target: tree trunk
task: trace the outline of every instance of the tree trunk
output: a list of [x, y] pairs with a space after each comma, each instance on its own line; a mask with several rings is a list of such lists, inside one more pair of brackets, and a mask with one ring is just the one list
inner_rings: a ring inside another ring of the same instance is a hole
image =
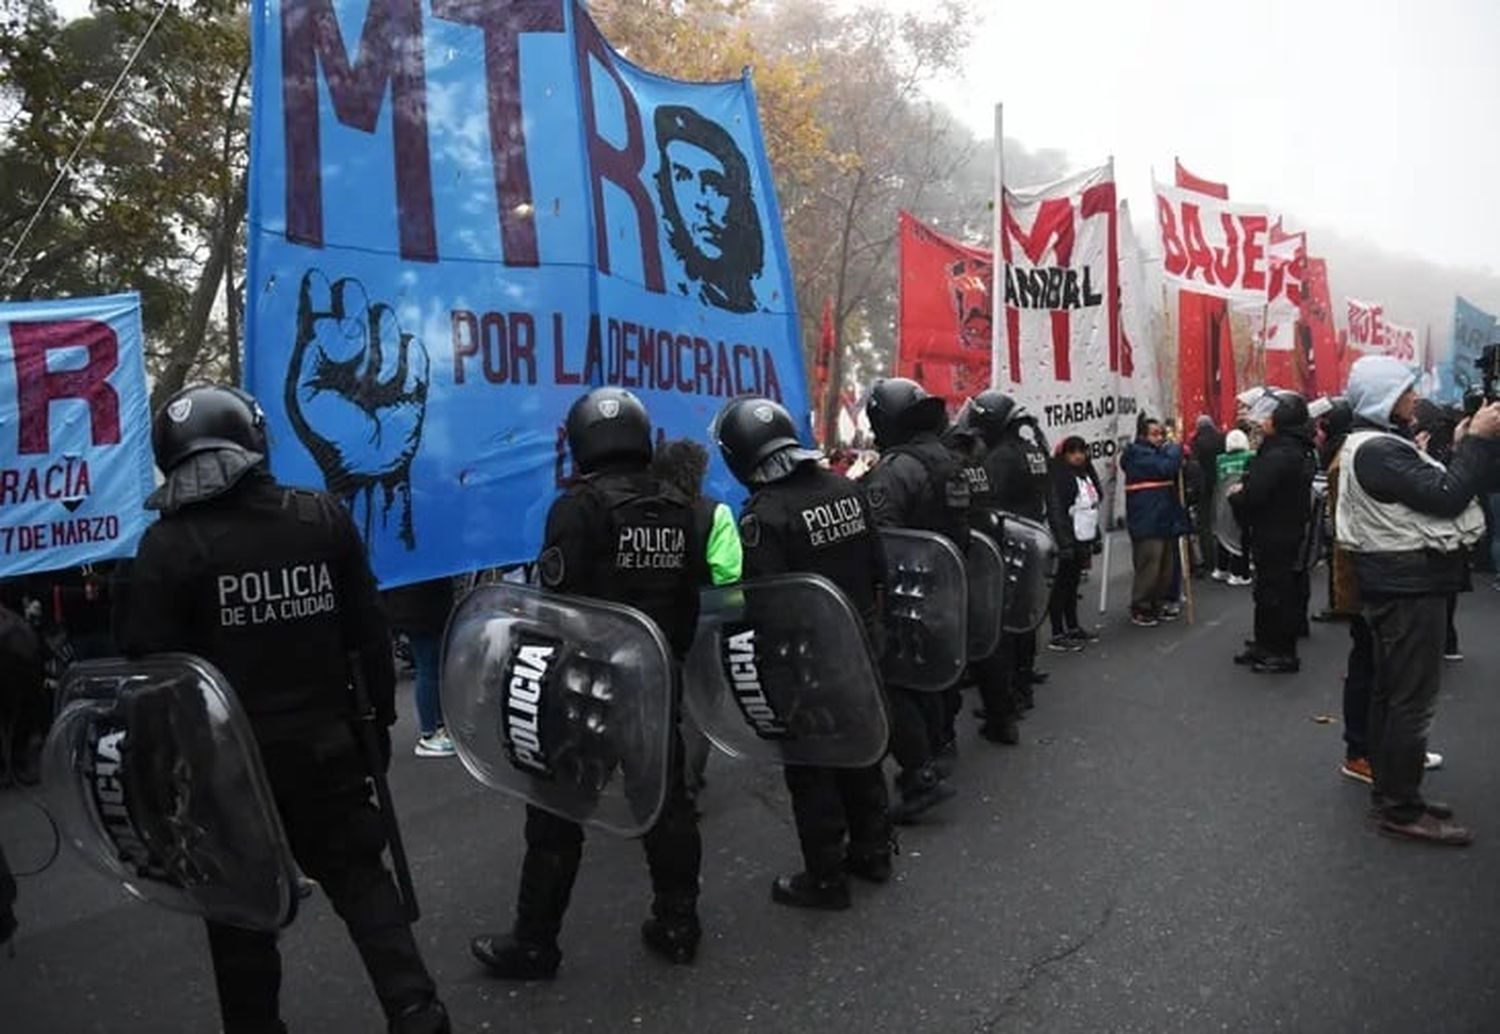
[[246, 181], [242, 174], [227, 202], [227, 210], [221, 205], [218, 227], [192, 296], [187, 323], [180, 338], [172, 347], [169, 358], [156, 382], [152, 398], [153, 413], [169, 398], [183, 387], [189, 374], [198, 361], [203, 348], [213, 307], [230, 261], [239, 222], [244, 218], [246, 206]]
[[829, 360], [828, 388], [826, 398], [819, 400], [825, 428], [833, 429], [837, 427], [837, 408], [841, 397], [843, 385], [844, 329], [847, 315], [845, 303], [850, 260], [851, 239], [854, 223], [854, 214], [862, 194], [866, 174], [863, 168], [858, 170], [845, 211], [841, 236], [840, 255], [834, 294], [834, 345]]

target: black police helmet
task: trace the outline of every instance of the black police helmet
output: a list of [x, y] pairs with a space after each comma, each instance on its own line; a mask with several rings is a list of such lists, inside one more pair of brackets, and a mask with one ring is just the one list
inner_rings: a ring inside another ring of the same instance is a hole
[[256, 463], [264, 459], [267, 449], [265, 415], [253, 396], [235, 387], [211, 384], [200, 384], [184, 388], [171, 397], [155, 416], [152, 429], [153, 450], [158, 467], [166, 474], [191, 456], [213, 450], [238, 451]]
[[983, 435], [987, 441], [993, 442], [1022, 413], [1013, 398], [996, 389], [988, 389], [974, 396], [969, 403], [971, 425]]
[[566, 419], [566, 435], [574, 464], [581, 472], [590, 473], [610, 462], [634, 462], [643, 465], [650, 462], [653, 451], [651, 419], [643, 403], [632, 392], [616, 387], [601, 387], [588, 392], [572, 405]]
[[1274, 428], [1279, 431], [1286, 431], [1307, 427], [1310, 422], [1309, 406], [1303, 396], [1295, 392], [1282, 390], [1277, 392], [1276, 404], [1271, 416]]
[[873, 384], [866, 406], [866, 411], [878, 444], [884, 446], [899, 445], [921, 431], [941, 431], [946, 423], [946, 404], [942, 398], [930, 395], [917, 381], [906, 378], [881, 378]]
[[816, 458], [817, 453], [804, 448], [798, 436], [793, 418], [783, 406], [764, 397], [746, 396], [731, 400], [723, 407], [714, 422], [712, 435], [728, 467], [738, 480], [746, 485], [766, 480], [758, 475], [767, 460], [786, 450], [795, 450], [792, 461]]

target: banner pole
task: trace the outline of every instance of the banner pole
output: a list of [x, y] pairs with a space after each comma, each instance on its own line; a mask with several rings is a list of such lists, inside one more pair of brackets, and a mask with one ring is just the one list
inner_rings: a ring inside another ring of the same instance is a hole
[[1004, 215], [1003, 103], [996, 103], [994, 114], [994, 218], [993, 222], [991, 299], [992, 317], [992, 343], [991, 388], [998, 388], [1001, 383], [1002, 343], [1005, 332], [1003, 249]]

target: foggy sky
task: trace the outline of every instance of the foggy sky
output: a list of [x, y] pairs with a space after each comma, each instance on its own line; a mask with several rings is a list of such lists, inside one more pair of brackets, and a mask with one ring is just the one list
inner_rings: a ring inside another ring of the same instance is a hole
[[1080, 0], [1059, 4], [1002, 0], [985, 6], [961, 80], [939, 93], [980, 136], [992, 134], [994, 101], [1005, 103], [1005, 133], [1030, 145], [1060, 147], [1078, 167], [1115, 157], [1117, 183], [1136, 214], [1150, 213], [1150, 176], [1170, 181], [1174, 154], [1197, 175], [1228, 182], [1233, 197], [1292, 214], [1291, 229], [1322, 226], [1436, 263], [1500, 269], [1500, 206], [1493, 197], [1500, 153], [1500, 2], [1481, 0]]

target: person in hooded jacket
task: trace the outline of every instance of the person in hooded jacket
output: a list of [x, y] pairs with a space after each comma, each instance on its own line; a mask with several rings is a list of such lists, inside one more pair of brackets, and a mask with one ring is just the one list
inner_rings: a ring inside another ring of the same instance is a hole
[[[382, 861], [386, 830], [372, 801], [368, 765], [357, 740], [350, 668], [352, 654], [362, 670], [383, 736], [384, 762], [389, 764], [389, 726], [395, 721], [393, 648], [363, 544], [347, 511], [328, 493], [284, 487], [266, 469], [265, 415], [252, 397], [236, 388], [196, 384], [173, 395], [152, 422], [153, 448], [165, 482], [146, 501], [162, 515], [145, 533], [124, 578], [117, 641], [129, 657], [180, 651], [207, 659], [225, 675], [248, 715], [292, 853], [303, 871], [325, 890], [359, 950], [393, 1033], [444, 1032], [450, 1025], [422, 959], [394, 881]], [[208, 937], [225, 1034], [267, 1034], [286, 1030], [279, 1018], [281, 964], [276, 935], [208, 921]], [[244, 619], [269, 584], [291, 593], [278, 608], [261, 607], [254, 620]]]
[[1350, 554], [1374, 650], [1368, 739], [1378, 831], [1387, 836], [1458, 847], [1472, 843], [1472, 831], [1451, 821], [1453, 809], [1424, 798], [1421, 787], [1428, 734], [1440, 691], [1447, 599], [1465, 579], [1466, 550], [1483, 536], [1483, 519], [1475, 496], [1500, 484], [1500, 404], [1487, 405], [1457, 427], [1452, 462], [1447, 467], [1421, 452], [1404, 431], [1414, 422], [1416, 373], [1392, 356], [1364, 356], [1353, 365], [1345, 395], [1357, 417], [1340, 454], [1339, 496], [1335, 518], [1337, 543]]
[[[821, 467], [817, 451], [803, 447], [789, 412], [765, 397], [741, 397], [727, 403], [713, 424], [713, 435], [730, 470], [752, 493], [743, 507], [739, 525], [747, 576], [751, 579], [807, 572], [825, 577], [840, 589], [863, 620], [873, 654], [884, 635], [885, 552], [863, 487]], [[772, 900], [789, 906], [831, 910], [847, 909], [851, 902], [847, 875], [882, 884], [891, 878], [892, 835], [887, 790], [879, 762], [859, 769], [789, 764], [784, 771], [804, 861], [804, 871], [773, 880]]]
[[1093, 556], [1102, 546], [1099, 518], [1102, 487], [1088, 455], [1088, 444], [1083, 438], [1075, 435], [1063, 439], [1051, 464], [1051, 499], [1048, 506], [1050, 524], [1058, 550], [1058, 563], [1050, 609], [1052, 633], [1049, 649], [1073, 652], [1098, 639], [1098, 635], [1081, 628], [1078, 612], [1078, 593], [1082, 572], [1091, 566]]
[[[956, 458], [939, 437], [949, 424], [944, 399], [929, 395], [917, 382], [902, 377], [876, 380], [867, 403], [867, 412], [880, 454], [877, 464], [863, 478], [875, 526], [931, 531], [949, 538], [962, 554], [967, 549], [971, 492]], [[899, 801], [891, 809], [895, 822], [908, 822], [954, 795], [934, 760], [936, 744], [946, 724], [946, 705], [941, 695], [893, 685], [890, 689], [892, 735], [891, 752], [900, 770], [896, 780]]]
[[[633, 392], [604, 386], [583, 394], [566, 414], [565, 431], [576, 475], [549, 509], [538, 570], [544, 589], [625, 604], [643, 612], [657, 624], [679, 664], [690, 648], [698, 620], [700, 589], [711, 583], [718, 550], [739, 548], [715, 537], [711, 510], [652, 473], [653, 439], [650, 415]], [[495, 976], [502, 979], [553, 979], [562, 959], [557, 940], [581, 862], [584, 835], [581, 824], [532, 805], [526, 806], [525, 847], [512, 931], [480, 935], [471, 940], [471, 953]], [[642, 837], [653, 890], [652, 913], [640, 930], [647, 949], [675, 964], [693, 962], [702, 936], [697, 907], [702, 849], [696, 814], [685, 785], [683, 742], [674, 728], [665, 802], [653, 826]]]
[[1201, 570], [1217, 570], [1217, 542], [1214, 531], [1213, 507], [1217, 485], [1217, 461], [1225, 449], [1225, 437], [1218, 429], [1211, 415], [1203, 414], [1198, 417], [1194, 436], [1190, 446], [1190, 456], [1198, 468], [1196, 509], [1197, 519], [1195, 524], [1201, 555]]
[[[1045, 524], [1050, 487], [1048, 445], [1036, 419], [1008, 395], [992, 389], [977, 394], [970, 402], [970, 421], [983, 437], [989, 450], [985, 460], [994, 505], [1001, 510]], [[1043, 683], [1048, 676], [1036, 670], [1037, 641], [1036, 632], [1028, 633], [1007, 633], [1002, 638], [1002, 650], [1010, 661], [1015, 687], [1015, 696], [1022, 707], [1032, 707], [1034, 686]]]
[[1235, 659], [1239, 663], [1248, 663], [1256, 673], [1294, 673], [1300, 668], [1296, 645], [1305, 609], [1300, 577], [1305, 571], [1303, 548], [1307, 540], [1312, 510], [1311, 489], [1318, 468], [1307, 404], [1299, 394], [1281, 391], [1264, 427], [1266, 438], [1230, 499], [1236, 515], [1249, 530], [1255, 569], [1254, 599], [1255, 619], [1254, 645]]

